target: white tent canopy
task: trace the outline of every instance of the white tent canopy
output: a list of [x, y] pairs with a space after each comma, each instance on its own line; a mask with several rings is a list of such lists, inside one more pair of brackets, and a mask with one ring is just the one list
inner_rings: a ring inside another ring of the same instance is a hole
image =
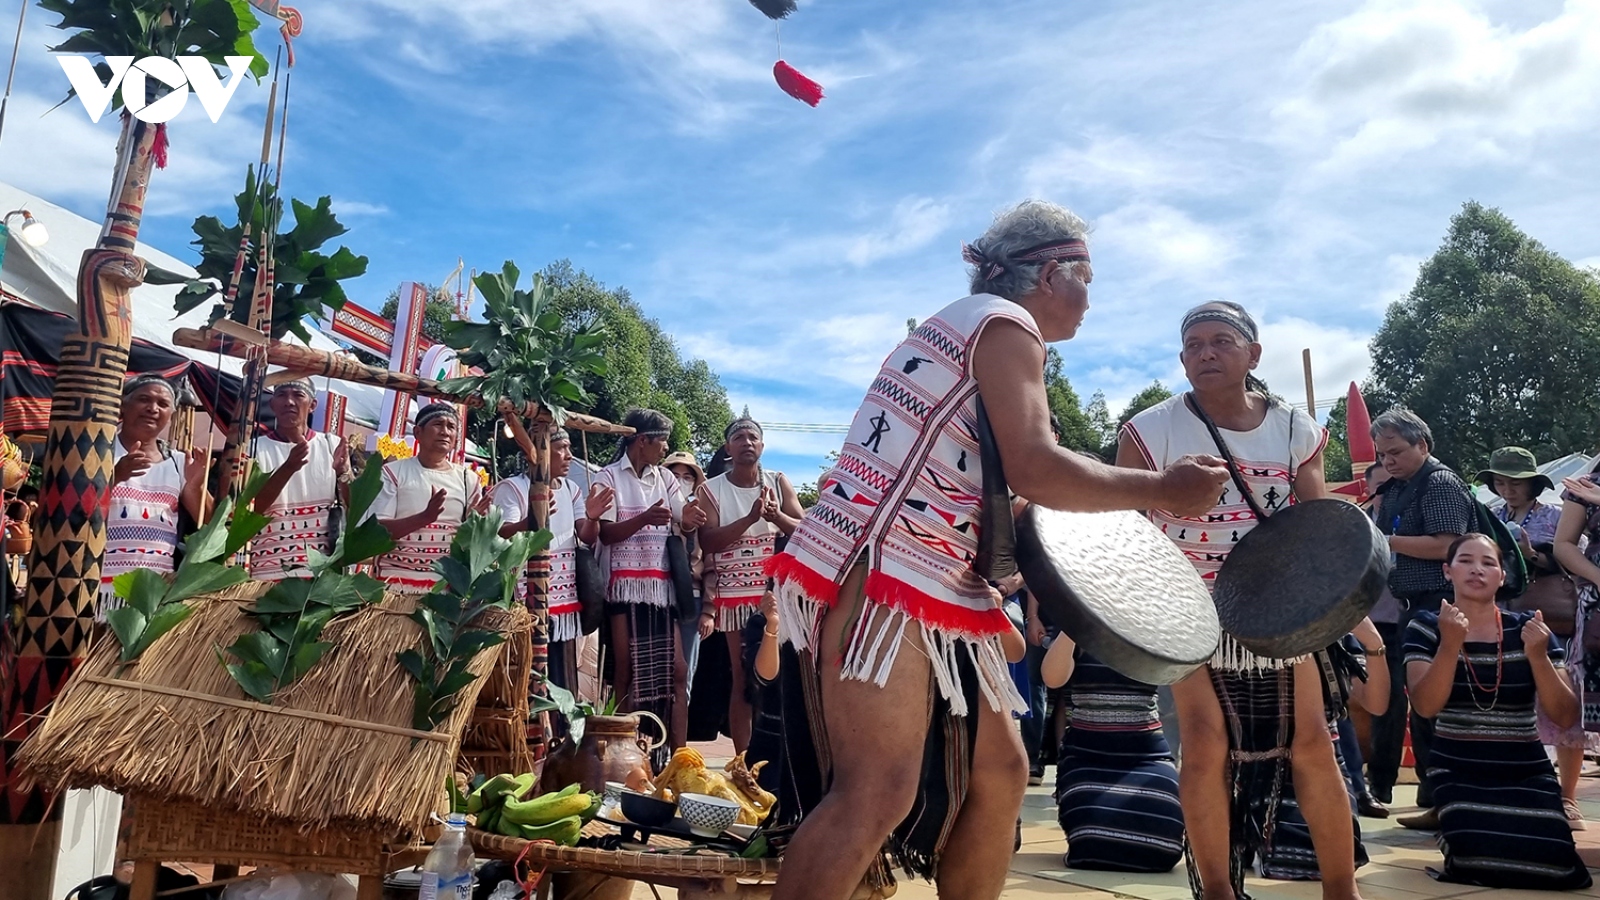
[[[1541, 503], [1559, 507], [1562, 502], [1561, 496], [1562, 492], [1561, 483], [1564, 478], [1573, 477], [1593, 471], [1600, 460], [1600, 455], [1592, 456], [1579, 453], [1574, 453], [1537, 466], [1539, 472], [1549, 477], [1553, 483], [1554, 487], [1543, 492], [1538, 499]], [[1485, 486], [1480, 484], [1474, 487], [1474, 491], [1479, 500], [1492, 508], [1497, 508], [1505, 502]]]
[[[5, 290], [44, 309], [77, 317], [76, 282], [82, 254], [98, 242], [101, 225], [9, 184], [0, 181], [0, 211], [27, 209], [48, 229], [49, 241], [41, 247], [31, 247], [14, 232], [6, 249], [0, 281]], [[239, 376], [243, 360], [174, 346], [170, 337], [178, 327], [201, 328], [207, 324], [211, 306], [209, 302], [181, 316], [174, 316], [174, 302], [179, 285], [143, 285], [132, 290], [133, 335], [208, 365]], [[370, 426], [376, 423], [384, 391], [377, 388], [334, 380], [331, 389], [349, 398], [347, 416]], [[187, 276], [197, 275], [193, 267], [140, 241], [135, 249], [138, 256], [157, 266]], [[334, 352], [344, 349], [325, 335], [313, 330], [312, 348]]]

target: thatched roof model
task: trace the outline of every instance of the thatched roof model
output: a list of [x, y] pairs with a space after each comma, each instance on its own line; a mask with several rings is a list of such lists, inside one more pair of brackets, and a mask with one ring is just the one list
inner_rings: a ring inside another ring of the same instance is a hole
[[434, 733], [412, 731], [413, 680], [396, 662], [395, 653], [417, 646], [422, 630], [406, 615], [416, 608], [417, 595], [389, 593], [382, 602], [328, 625], [321, 638], [335, 645], [305, 676], [264, 705], [249, 700], [225, 670], [217, 655], [240, 634], [255, 629], [254, 620], [240, 611], [269, 585], [249, 583], [195, 600], [196, 613], [149, 648], [135, 663], [117, 672], [118, 642], [108, 637], [97, 644], [23, 749], [23, 763], [37, 781], [68, 787], [106, 786], [112, 789], [293, 822], [305, 829], [340, 828], [381, 833], [385, 839], [402, 839], [419, 833], [434, 811], [445, 812], [444, 780], [455, 769], [463, 735], [472, 725], [480, 691], [512, 695], [507, 661], [532, 627], [527, 611], [490, 609], [478, 623], [508, 635], [508, 642], [480, 653], [469, 668], [479, 678], [460, 693], [455, 711]]

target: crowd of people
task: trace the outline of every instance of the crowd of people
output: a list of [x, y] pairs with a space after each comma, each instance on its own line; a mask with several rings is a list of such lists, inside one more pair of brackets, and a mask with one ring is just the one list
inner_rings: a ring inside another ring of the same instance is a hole
[[[1362, 817], [1388, 817], [1407, 736], [1415, 756], [1420, 812], [1400, 824], [1439, 833], [1441, 879], [1476, 885], [1569, 889], [1590, 885], [1571, 832], [1586, 827], [1575, 794], [1592, 733], [1600, 730], [1600, 618], [1600, 490], [1600, 471], [1564, 481], [1559, 504], [1540, 499], [1555, 486], [1524, 448], [1498, 449], [1476, 477], [1503, 502], [1492, 512], [1478, 503], [1466, 480], [1438, 460], [1428, 423], [1402, 407], [1383, 412], [1370, 426], [1379, 461], [1365, 471], [1369, 512], [1392, 556], [1385, 593], [1368, 618], [1328, 650], [1289, 660], [1256, 655], [1226, 633], [1209, 662], [1168, 690], [1128, 678], [1063, 633], [1017, 574], [991, 582], [977, 570], [983, 490], [979, 422], [991, 430], [1013, 492], [1013, 516], [1029, 503], [1064, 510], [1142, 510], [1210, 586], [1236, 544], [1276, 510], [1329, 496], [1323, 461], [1327, 430], [1265, 390], [1254, 374], [1263, 352], [1256, 320], [1234, 302], [1202, 303], [1175, 323], [1188, 390], [1134, 416], [1121, 428], [1114, 465], [1062, 449], [1041, 379], [1045, 342], [1071, 339], [1084, 318], [1092, 274], [1082, 220], [1060, 207], [1031, 201], [1007, 212], [967, 250], [972, 294], [923, 321], [887, 358], [809, 512], [785, 475], [763, 468], [764, 431], [747, 416], [731, 422], [707, 471], [691, 453], [669, 453], [673, 421], [654, 409], [629, 410], [616, 459], [578, 484], [566, 431], [551, 428], [548, 613], [550, 683], [657, 718], [668, 735], [655, 764], [688, 740], [688, 710], [701, 647], [723, 641], [728, 661], [725, 730], [782, 798], [781, 818], [795, 825], [776, 897], [847, 897], [882, 848], [953, 896], [996, 896], [1003, 880], [1025, 784], [1052, 766], [1068, 867], [1167, 872], [1184, 860], [1197, 898], [1242, 898], [1245, 873], [1321, 881], [1324, 898], [1358, 898]], [[368, 511], [396, 541], [371, 569], [396, 591], [429, 591], [456, 529], [473, 513], [498, 508], [503, 537], [537, 527], [526, 474], [486, 487], [457, 457], [461, 423], [456, 407], [436, 402], [415, 415], [415, 456], [385, 465], [379, 496]], [[174, 452], [162, 441], [177, 403], [174, 385], [146, 374], [128, 381], [121, 413], [98, 619], [117, 605], [111, 578], [136, 568], [171, 572], [184, 530], [207, 514], [205, 454]], [[330, 552], [357, 464], [344, 440], [309, 428], [317, 393], [307, 379], [274, 386], [271, 429], [254, 446], [266, 482], [251, 503], [271, 521], [248, 550], [252, 577], [264, 581], [304, 576], [313, 551]], [[603, 612], [591, 626], [579, 583], [594, 564]], [[1348, 710], [1371, 714], [1370, 752], [1364, 755]]]

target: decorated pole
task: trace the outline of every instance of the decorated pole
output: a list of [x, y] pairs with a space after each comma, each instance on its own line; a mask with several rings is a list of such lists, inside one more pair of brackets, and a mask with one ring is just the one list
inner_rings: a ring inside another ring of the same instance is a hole
[[[530, 527], [535, 532], [548, 529], [551, 506], [549, 440], [551, 421], [547, 414], [533, 417], [534, 430], [531, 435], [512, 404], [502, 398], [498, 409], [528, 461]], [[548, 648], [549, 626], [548, 603], [551, 556], [549, 544], [532, 556], [528, 562], [526, 605], [535, 623], [531, 633], [530, 669], [535, 677], [529, 691], [542, 694], [542, 686], [548, 678]], [[535, 761], [544, 758], [546, 746], [543, 717], [536, 717], [529, 722], [527, 739]]]
[[[267, 363], [294, 371], [300, 377], [327, 377], [387, 389], [406, 391], [433, 398], [460, 402], [469, 407], [481, 408], [488, 404], [481, 396], [463, 396], [443, 390], [437, 381], [364, 364], [353, 358], [291, 343], [274, 341], [266, 344]], [[195, 329], [181, 328], [174, 332], [172, 340], [179, 347], [214, 352], [245, 359], [253, 343], [215, 329]], [[563, 425], [578, 431], [606, 434], [629, 434], [632, 430], [594, 417], [568, 412]], [[524, 418], [538, 418], [546, 413], [538, 404], [528, 403], [520, 412]]]
[[78, 330], [63, 342], [53, 394], [33, 552], [24, 607], [14, 619], [14, 658], [0, 694], [0, 870], [12, 878], [10, 897], [48, 898], [59, 843], [60, 811], [53, 792], [41, 786], [20, 790], [16, 753], [87, 652], [106, 540], [106, 518], [114, 468], [114, 450], [131, 338], [130, 291], [143, 282], [145, 265], [134, 253], [153, 157], [157, 128], [129, 118], [124, 126], [122, 154], [127, 169], [113, 182], [119, 186], [99, 245], [84, 253], [78, 280]]

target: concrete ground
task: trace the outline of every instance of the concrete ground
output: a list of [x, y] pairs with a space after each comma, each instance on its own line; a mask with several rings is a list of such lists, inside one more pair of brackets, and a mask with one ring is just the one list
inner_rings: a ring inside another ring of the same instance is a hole
[[[1063, 864], [1066, 843], [1050, 795], [1054, 769], [1047, 770], [1044, 787], [1029, 787], [1023, 810], [1023, 847], [1012, 859], [1005, 898], [1071, 898], [1075, 900], [1112, 900], [1116, 898], [1143, 900], [1188, 900], [1191, 896], [1184, 867], [1157, 876], [1069, 870]], [[1433, 834], [1404, 829], [1395, 824], [1395, 817], [1414, 812], [1415, 786], [1398, 785], [1390, 819], [1360, 819], [1362, 834], [1371, 862], [1357, 871], [1358, 882], [1366, 900], [1436, 900], [1472, 897], [1484, 900], [1531, 900], [1561, 896], [1600, 898], [1600, 884], [1587, 890], [1557, 895], [1548, 892], [1497, 890], [1437, 882], [1425, 870], [1443, 864]], [[1591, 829], [1575, 833], [1580, 853], [1592, 869], [1600, 868], [1600, 778], [1586, 776], [1580, 781], [1579, 800]], [[1313, 882], [1285, 882], [1250, 878], [1246, 887], [1255, 900], [1318, 900], [1321, 886]], [[938, 895], [929, 883], [901, 880], [896, 897], [902, 900], [932, 900]], [[731, 756], [731, 748], [721, 743], [701, 746], [708, 759]], [[634, 900], [654, 900], [649, 887], [640, 884], [633, 893]], [[673, 897], [674, 891], [661, 889], [659, 897]]]

